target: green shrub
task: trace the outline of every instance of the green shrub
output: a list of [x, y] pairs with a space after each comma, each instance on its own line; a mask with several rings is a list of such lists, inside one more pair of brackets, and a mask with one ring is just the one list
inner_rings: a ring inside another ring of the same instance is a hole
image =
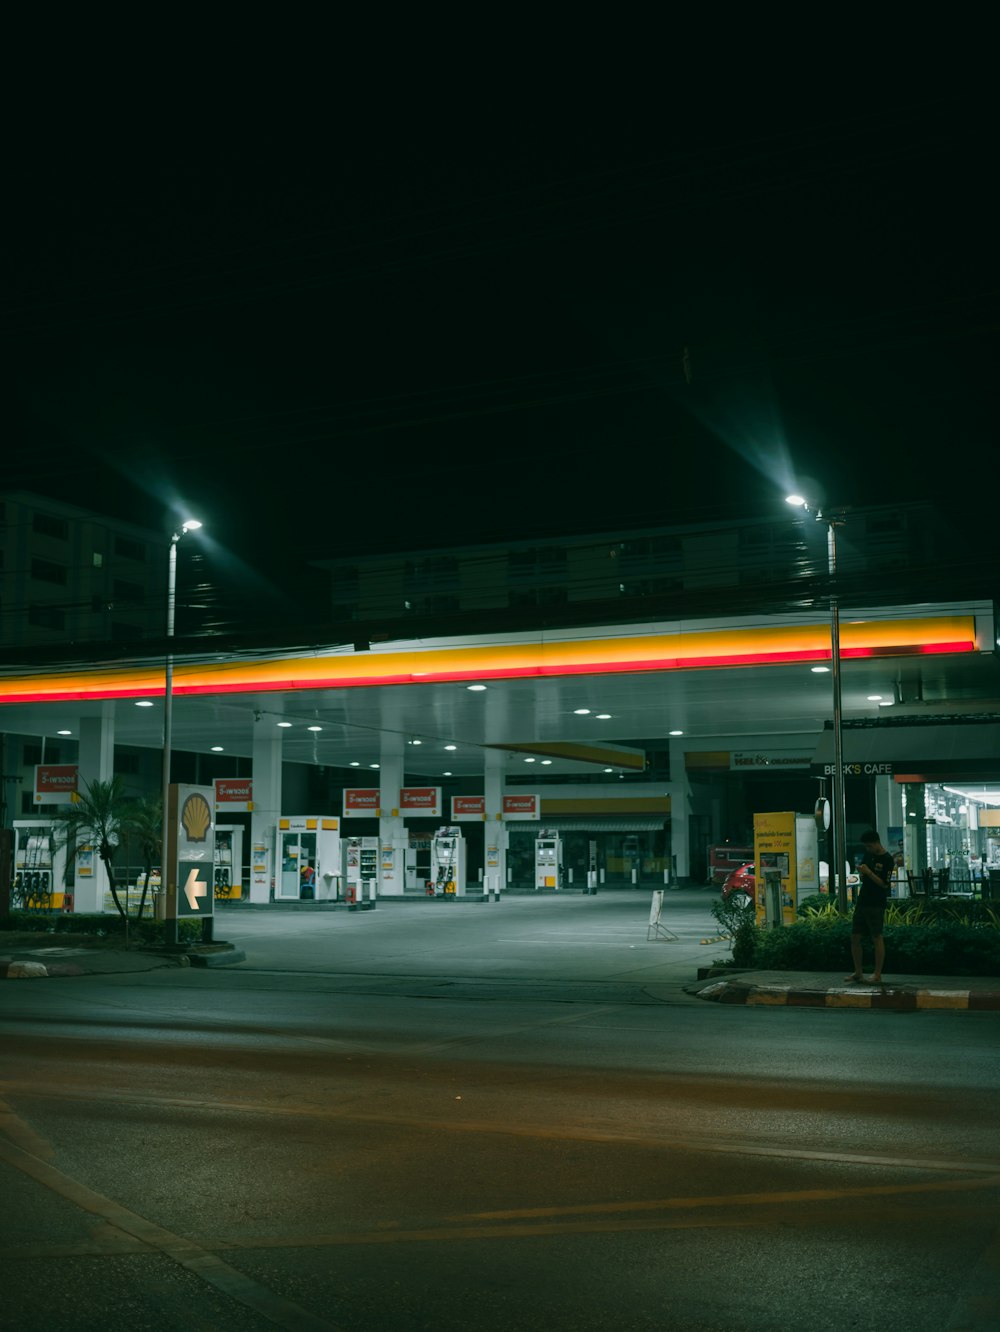
[[[3, 922], [3, 929], [12, 931], [64, 935], [85, 935], [97, 938], [125, 942], [125, 921], [120, 915], [109, 913], [66, 913], [59, 911], [42, 913], [33, 911], [13, 910]], [[152, 919], [137, 920], [129, 919], [129, 938], [132, 943], [155, 945], [164, 943], [164, 924]], [[201, 920], [180, 920], [178, 924], [178, 938], [181, 943], [199, 943], [202, 936]]]
[[806, 896], [797, 902], [797, 915], [801, 917], [814, 914], [828, 914], [832, 908], [835, 912], [837, 909], [837, 899], [826, 893], [817, 893]]
[[[888, 973], [972, 976], [1000, 976], [1000, 928], [989, 922], [968, 923], [932, 913], [928, 919], [885, 925], [886, 969]], [[734, 962], [757, 969], [834, 971], [851, 965], [850, 942], [851, 926], [848, 920], [807, 919], [778, 929], [753, 928], [733, 945]], [[871, 941], [863, 935], [864, 957], [872, 956]]]

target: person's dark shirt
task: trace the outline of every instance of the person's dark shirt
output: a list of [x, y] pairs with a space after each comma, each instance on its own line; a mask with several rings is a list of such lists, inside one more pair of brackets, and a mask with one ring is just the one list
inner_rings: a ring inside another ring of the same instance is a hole
[[881, 887], [865, 875], [860, 876], [859, 906], [883, 909], [889, 896], [891, 875], [894, 868], [894, 859], [889, 851], [864, 851], [860, 863], [867, 866], [883, 883], [885, 887]]

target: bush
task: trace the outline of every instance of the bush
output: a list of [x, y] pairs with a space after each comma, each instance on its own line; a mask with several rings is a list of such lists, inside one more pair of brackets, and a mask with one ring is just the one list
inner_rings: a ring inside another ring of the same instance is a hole
[[[12, 910], [2, 923], [2, 929], [11, 931], [65, 935], [72, 934], [125, 942], [125, 921], [116, 913], [66, 913], [59, 911], [41, 913], [36, 911]], [[162, 944], [164, 940], [164, 926], [162, 922], [145, 918], [141, 921], [133, 919], [129, 921], [129, 941], [150, 945]], [[202, 938], [201, 920], [180, 920], [178, 924], [178, 938], [181, 943], [198, 943]]]
[[815, 893], [800, 899], [797, 904], [797, 915], [801, 917], [818, 913], [824, 915], [828, 914], [832, 910], [837, 912], [837, 897], [824, 893]]
[[[886, 971], [897, 974], [928, 974], [970, 976], [1000, 976], [1000, 930], [994, 923], [968, 923], [932, 913], [928, 918], [885, 926]], [[817, 918], [774, 929], [751, 928], [747, 936], [734, 943], [734, 960], [757, 969], [833, 971], [851, 965], [850, 942], [851, 926], [849, 920]], [[871, 956], [871, 941], [864, 935], [864, 956]]]

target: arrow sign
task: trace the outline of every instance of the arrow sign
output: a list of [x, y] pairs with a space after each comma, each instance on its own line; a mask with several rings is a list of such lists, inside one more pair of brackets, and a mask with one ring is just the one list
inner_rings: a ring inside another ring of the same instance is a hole
[[214, 914], [214, 893], [212, 885], [212, 863], [200, 861], [194, 862], [189, 860], [178, 865], [176, 900], [176, 910], [178, 918], [191, 917], [206, 917]]
[[208, 887], [206, 881], [198, 878], [198, 868], [192, 868], [183, 887], [184, 892], [191, 910], [195, 912], [199, 912], [199, 904], [197, 899], [207, 895]]

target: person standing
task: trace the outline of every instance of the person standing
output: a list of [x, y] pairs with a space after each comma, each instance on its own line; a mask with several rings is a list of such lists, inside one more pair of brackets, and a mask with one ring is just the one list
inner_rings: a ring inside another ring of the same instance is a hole
[[865, 832], [860, 839], [864, 849], [858, 868], [861, 883], [852, 923], [851, 948], [854, 971], [846, 980], [855, 982], [862, 981], [862, 933], [867, 932], [872, 939], [874, 951], [874, 970], [871, 979], [872, 983], [881, 983], [885, 956], [883, 931], [885, 907], [890, 891], [890, 884], [894, 863], [892, 854], [882, 845], [878, 831], [871, 830]]

